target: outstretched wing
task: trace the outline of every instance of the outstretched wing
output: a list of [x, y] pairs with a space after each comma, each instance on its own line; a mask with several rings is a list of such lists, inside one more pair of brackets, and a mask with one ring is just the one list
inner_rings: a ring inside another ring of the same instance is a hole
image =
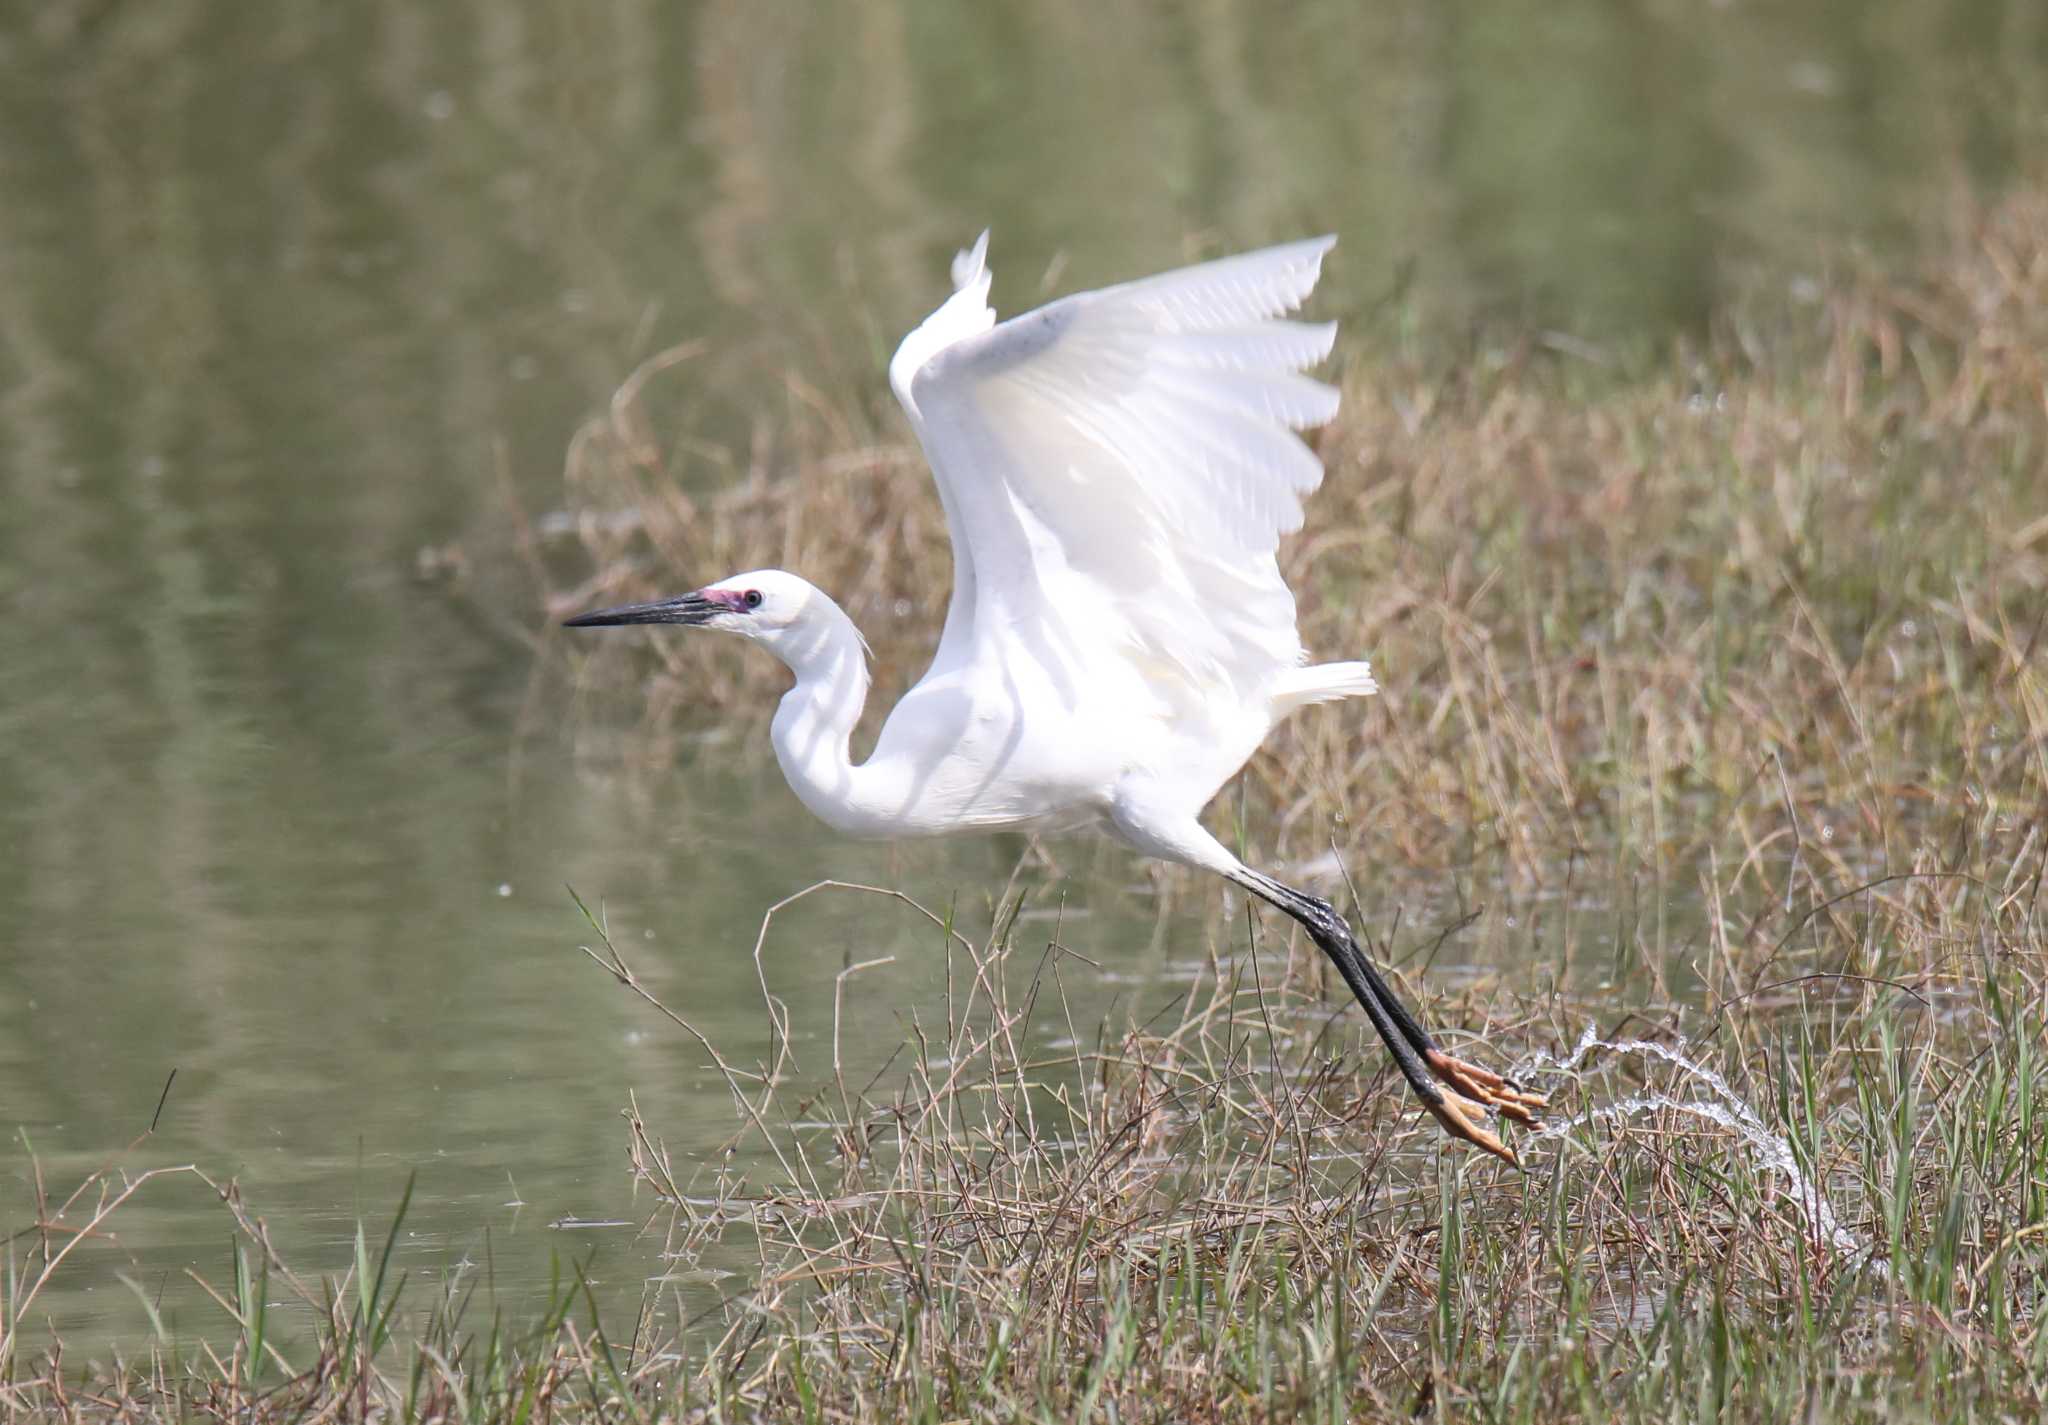
[[1329, 421], [1338, 407], [1337, 391], [1298, 373], [1329, 354], [1336, 328], [1281, 320], [1310, 294], [1333, 237], [1301, 241], [1066, 298], [991, 328], [983, 236], [955, 265], [956, 293], [900, 349], [890, 373], [933, 467], [953, 537], [956, 584], [940, 651], [998, 627], [1021, 630], [1083, 662], [1107, 649], [1142, 662], [1150, 682], [1178, 681], [1192, 698], [1229, 686], [1249, 699], [1302, 660], [1293, 600], [1274, 560], [1278, 539], [1301, 524], [1302, 501], [1322, 480], [1321, 463], [1294, 432]]

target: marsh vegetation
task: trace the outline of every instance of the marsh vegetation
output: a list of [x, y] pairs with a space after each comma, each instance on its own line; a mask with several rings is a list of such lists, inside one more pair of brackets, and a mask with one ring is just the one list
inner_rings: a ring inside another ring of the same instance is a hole
[[[1286, 556], [1312, 649], [1372, 655], [1386, 689], [1372, 709], [1298, 718], [1273, 738], [1216, 815], [1238, 842], [1321, 875], [1434, 1022], [1478, 1033], [1554, 1098], [1553, 1127], [1519, 1139], [1526, 1172], [1443, 1147], [1306, 941], [1190, 877], [1149, 888], [1207, 928], [1183, 974], [1114, 1019], [1072, 1010], [1088, 952], [1038, 851], [976, 902], [924, 906], [891, 890], [821, 887], [810, 899], [883, 900], [944, 973], [942, 1010], [901, 1020], [891, 1058], [849, 1074], [839, 1031], [874, 957], [851, 948], [806, 1043], [763, 969], [767, 1038], [690, 1040], [730, 1104], [728, 1152], [677, 1152], [663, 1123], [622, 1102], [618, 1161], [635, 1178], [649, 1282], [639, 1316], [603, 1310], [570, 1256], [546, 1311], [496, 1311], [480, 1276], [406, 1289], [388, 1249], [404, 1219], [367, 1222], [342, 1279], [300, 1275], [232, 1184], [208, 1177], [236, 1255], [213, 1291], [230, 1330], [202, 1345], [171, 1334], [90, 1362], [33, 1332], [38, 1294], [134, 1211], [146, 1147], [81, 1182], [41, 1182], [10, 1247], [0, 1405], [19, 1412], [278, 1418], [1084, 1419], [2030, 1419], [2047, 1409], [2048, 1047], [2048, 676], [2048, 190], [2032, 186], [1956, 217], [1910, 264], [1838, 257], [1821, 276], [1737, 284], [1696, 337], [1627, 356], [1513, 331], [1454, 350], [1410, 344], [1399, 292], [1346, 335], [1343, 413], [1320, 441], [1330, 477]], [[918, 672], [946, 568], [943, 523], [914, 449], [880, 404], [833, 402], [792, 381], [786, 420], [738, 447], [683, 440], [646, 402], [702, 351], [651, 360], [570, 447], [564, 517], [527, 534], [560, 609], [672, 590], [673, 571], [789, 565], [836, 593], [870, 636], [884, 694]], [[640, 699], [642, 727], [579, 754], [644, 769], [699, 747], [692, 730], [765, 718], [780, 671], [724, 645], [682, 639], [548, 653], [588, 698]], [[663, 1034], [694, 1034], [593, 905], [585, 937], [597, 965]]]

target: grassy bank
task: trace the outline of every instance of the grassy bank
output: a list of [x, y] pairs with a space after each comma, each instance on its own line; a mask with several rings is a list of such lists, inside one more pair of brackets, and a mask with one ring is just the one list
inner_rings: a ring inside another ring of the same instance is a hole
[[[1363, 712], [1297, 718], [1258, 757], [1224, 818], [1258, 858], [1350, 869], [1363, 923], [1437, 1022], [1475, 1032], [1554, 1096], [1553, 1132], [1522, 1139], [1525, 1173], [1446, 1148], [1410, 1108], [1338, 987], [1277, 924], [1220, 916], [1209, 962], [1159, 1014], [1045, 1048], [1018, 1032], [1082, 971], [1036, 924], [969, 941], [932, 919], [952, 988], [946, 1022], [922, 1027], [874, 1084], [733, 1063], [734, 1142], [759, 1169], [680, 1175], [652, 1123], [626, 1130], [675, 1275], [740, 1242], [756, 1264], [705, 1303], [664, 1296], [642, 1321], [596, 1321], [571, 1278], [546, 1318], [511, 1329], [457, 1300], [395, 1302], [372, 1228], [346, 1283], [301, 1282], [223, 1186], [244, 1256], [211, 1351], [166, 1340], [137, 1360], [80, 1362], [33, 1333], [35, 1291], [118, 1176], [93, 1182], [60, 1221], [54, 1192], [12, 1242], [0, 1408], [27, 1413], [912, 1420], [1616, 1419], [2037, 1419], [2048, 1405], [2047, 941], [2038, 894], [2048, 858], [2048, 192], [1972, 215], [1905, 273], [1853, 263], [1740, 288], [1697, 344], [1624, 358], [1542, 335], [1411, 353], [1395, 302], [1352, 333], [1343, 415], [1321, 441], [1330, 476], [1287, 556], [1313, 650], [1373, 657], [1386, 692]], [[649, 366], [571, 448], [565, 529], [536, 558], [598, 571], [559, 607], [623, 600], [771, 562], [801, 570], [842, 599], [875, 644], [882, 707], [928, 653], [947, 565], [942, 521], [917, 456], [881, 405], [847, 408], [791, 383], [788, 413], [744, 452], [692, 448], [647, 409], [703, 352]], [[766, 717], [780, 672], [716, 639], [574, 649], [574, 673], [591, 696], [642, 699], [648, 729], [626, 755], [663, 760], [697, 719]], [[1460, 961], [1456, 913], [1397, 917], [1386, 885], [1445, 885], [1515, 912], [1492, 920], [1498, 974], [1423, 977], [1431, 958]], [[259, 1303], [282, 1292], [322, 1323], [311, 1351], [280, 1357]]]

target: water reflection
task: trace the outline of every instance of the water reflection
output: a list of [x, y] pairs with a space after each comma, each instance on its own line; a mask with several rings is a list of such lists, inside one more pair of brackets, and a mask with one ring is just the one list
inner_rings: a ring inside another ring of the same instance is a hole
[[[740, 1045], [764, 1029], [748, 946], [765, 904], [825, 874], [899, 882], [967, 905], [1006, 879], [1016, 848], [854, 849], [817, 831], [760, 760], [712, 742], [654, 784], [571, 756], [562, 725], [633, 712], [573, 707], [531, 644], [541, 589], [519, 533], [555, 500], [566, 436], [648, 349], [695, 334], [716, 343], [663, 413], [742, 469], [791, 396], [781, 377], [880, 409], [885, 352], [929, 303], [951, 247], [985, 223], [997, 228], [1003, 302], [1158, 268], [1178, 256], [1326, 229], [1345, 238], [1327, 306], [1363, 341], [1461, 343], [1476, 319], [1503, 319], [1598, 343], [1657, 342], [1698, 323], [1732, 262], [1807, 262], [1823, 235], [1895, 236], [1962, 175], [1991, 184], [2041, 135], [2048, 24], [2032, 5], [1319, 4], [1168, 7], [620, 3], [573, 13], [547, 5], [59, 0], [0, 34], [0, 839], [0, 1127], [24, 1128], [54, 1173], [100, 1160], [144, 1127], [169, 1069], [180, 1076], [153, 1154], [238, 1174], [290, 1246], [337, 1247], [420, 1167], [419, 1250], [460, 1260], [489, 1222], [524, 1244], [498, 1260], [505, 1283], [544, 1272], [552, 1218], [628, 1216], [616, 1113], [630, 1088], [676, 1142], [713, 1141], [730, 1117], [702, 1063], [569, 948], [587, 937], [562, 884], [603, 900], [651, 981]], [[885, 908], [832, 905], [793, 917], [779, 991], [816, 1033], [840, 964], [901, 949], [854, 1006], [882, 1056], [936, 989], [922, 932]], [[223, 1228], [199, 1194], [166, 1195], [133, 1213], [123, 1243], [162, 1271], [222, 1253]], [[1089, 952], [1141, 984], [1163, 954], [1145, 903], [1088, 922]], [[139, 1328], [106, 1253], [45, 1305], [63, 1323]], [[460, 551], [462, 598], [417, 583], [418, 550]], [[27, 1153], [0, 1148], [0, 1189], [21, 1213]]]

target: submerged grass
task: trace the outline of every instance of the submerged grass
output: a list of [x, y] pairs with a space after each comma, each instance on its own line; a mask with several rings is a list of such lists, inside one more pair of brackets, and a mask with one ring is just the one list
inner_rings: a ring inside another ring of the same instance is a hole
[[[1251, 766], [1231, 830], [1264, 858], [1432, 879], [1512, 905], [1494, 975], [1436, 988], [1432, 1020], [1471, 1027], [1555, 1097], [1551, 1128], [1521, 1138], [1526, 1173], [1445, 1148], [1389, 1080], [1382, 1055], [1300, 947], [1250, 918], [1159, 1015], [1049, 1047], [1025, 1026], [1065, 1000], [1070, 950], [1021, 931], [1013, 899], [980, 940], [904, 899], [946, 949], [948, 1008], [874, 1084], [716, 1058], [735, 1101], [733, 1164], [679, 1175], [654, 1126], [629, 1113], [631, 1169], [662, 1206], [662, 1274], [640, 1321], [606, 1327], [571, 1273], [548, 1312], [518, 1332], [459, 1295], [407, 1308], [367, 1232], [346, 1281], [301, 1282], [227, 1184], [214, 1184], [242, 1240], [216, 1351], [162, 1340], [141, 1359], [77, 1365], [28, 1332], [38, 1291], [144, 1182], [108, 1170], [14, 1236], [0, 1321], [0, 1409], [25, 1414], [888, 1420], [1119, 1419], [2032, 1420], [2048, 1409], [2047, 946], [2039, 899], [2048, 857], [2048, 477], [2048, 189], [1959, 220], [1947, 246], [1905, 277], [1860, 266], [1736, 294], [1699, 345], [1622, 363], [1541, 339], [1478, 348], [1460, 361], [1402, 355], [1394, 324], [1344, 371], [1345, 412], [1322, 440], [1330, 478], [1287, 556], [1310, 644], [1322, 656], [1372, 655], [1387, 691], [1363, 717], [1299, 717]], [[595, 578], [558, 596], [564, 610], [770, 562], [801, 569], [840, 596], [874, 642], [884, 707], [928, 649], [947, 563], [942, 521], [917, 458], [879, 411], [844, 411], [792, 384], [790, 416], [741, 455], [662, 443], [643, 405], [681, 349], [648, 365], [570, 451], [568, 536]], [[709, 639], [575, 652], [583, 687], [643, 691], [649, 732], [770, 707], [776, 672]], [[282, 1356], [261, 1303], [283, 1289], [316, 1324], [306, 1358]], [[754, 1268], [717, 1295], [680, 1284], [740, 1244]], [[652, 997], [594, 919], [592, 953], [627, 987]], [[678, 744], [656, 734], [588, 754], [654, 761]], [[1433, 937], [1396, 927], [1380, 947], [1412, 968]], [[1377, 881], [1354, 892], [1368, 925], [1388, 922]]]

